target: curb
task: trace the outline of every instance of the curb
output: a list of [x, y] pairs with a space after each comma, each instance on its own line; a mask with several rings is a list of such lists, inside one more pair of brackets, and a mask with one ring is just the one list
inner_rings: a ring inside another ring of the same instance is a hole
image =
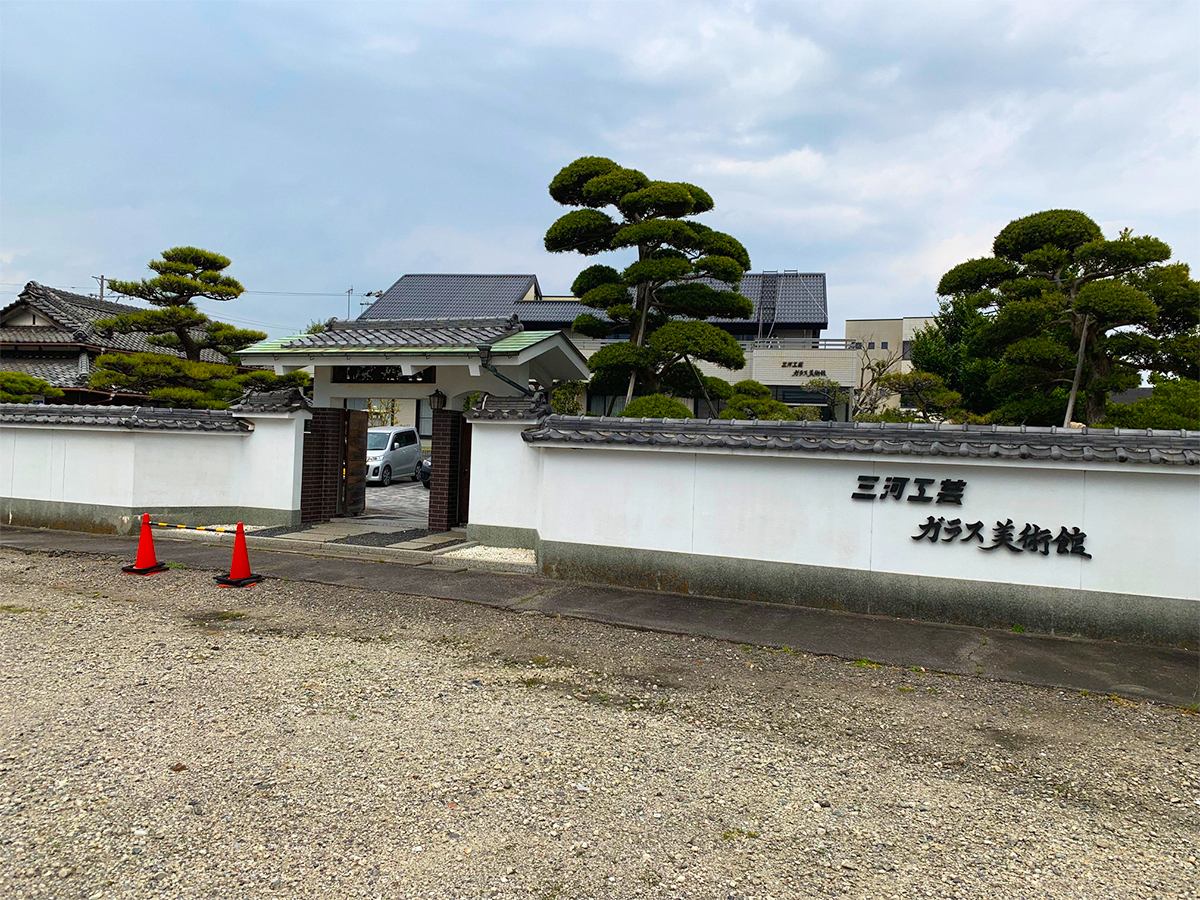
[[[316, 557], [320, 556], [381, 562], [412, 566], [427, 566], [449, 573], [465, 571], [469, 569], [534, 575], [538, 574], [537, 566], [524, 566], [520, 564], [469, 559], [447, 558], [441, 555], [449, 550], [475, 546], [476, 542], [456, 544], [441, 551], [421, 551], [360, 545], [298, 540], [280, 537], [259, 537], [251, 533], [246, 535], [247, 547], [269, 551], [295, 553]], [[194, 541], [209, 544], [232, 544], [235, 536], [231, 533], [190, 531], [180, 530], [164, 534], [159, 540], [177, 540]]]
[[[436, 565], [440, 562], [439, 568], [446, 567], [447, 561], [440, 560], [430, 552], [358, 545], [311, 541], [272, 537], [261, 537], [246, 534], [247, 547], [278, 552], [290, 552], [313, 556], [325, 556], [396, 563], [413, 566]], [[233, 544], [233, 535], [208, 532], [189, 532], [181, 531], [162, 536], [161, 540], [177, 540], [196, 541], [209, 544]]]

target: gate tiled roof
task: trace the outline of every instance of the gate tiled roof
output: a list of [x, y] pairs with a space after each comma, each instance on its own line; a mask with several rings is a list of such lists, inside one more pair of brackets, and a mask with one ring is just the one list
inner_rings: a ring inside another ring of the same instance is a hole
[[493, 353], [499, 355], [514, 353], [559, 334], [559, 331], [525, 331], [516, 317], [479, 319], [367, 320], [339, 321], [319, 334], [303, 334], [259, 342], [241, 352], [246, 356], [261, 354], [344, 355], [358, 352], [396, 354], [476, 354], [480, 345], [491, 344]]

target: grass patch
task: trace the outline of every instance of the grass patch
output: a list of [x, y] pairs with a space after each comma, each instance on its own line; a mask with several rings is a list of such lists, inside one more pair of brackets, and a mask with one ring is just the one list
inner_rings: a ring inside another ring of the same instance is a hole
[[1015, 624], [1011, 629], [1013, 633], [1024, 633], [1026, 629], [1023, 625]]
[[246, 617], [246, 613], [236, 612], [226, 612], [224, 611], [213, 614], [212, 618], [218, 621], [235, 621]]
[[176, 569], [180, 570], [188, 568], [185, 564], [177, 562], [167, 562], [165, 564], [166, 568], [171, 569]]
[[913, 692], [917, 689], [913, 687], [905, 685], [901, 685], [896, 689], [900, 692]]
[[852, 665], [859, 668], [872, 669], [884, 668], [884, 664], [876, 662], [866, 658], [853, 660]]
[[16, 614], [35, 611], [33, 609], [14, 605], [0, 605], [0, 611], [12, 614]]

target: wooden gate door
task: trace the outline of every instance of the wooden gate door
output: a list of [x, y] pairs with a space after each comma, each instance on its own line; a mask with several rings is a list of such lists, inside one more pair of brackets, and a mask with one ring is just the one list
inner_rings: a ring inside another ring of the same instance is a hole
[[354, 516], [361, 515], [365, 509], [366, 489], [366, 450], [369, 416], [365, 410], [345, 410], [345, 439], [344, 443], [341, 516]]
[[470, 484], [470, 469], [472, 424], [464, 415], [460, 422], [460, 431], [458, 469], [458, 489], [457, 524], [463, 525], [468, 523]]
[[367, 415], [366, 411], [329, 408], [312, 409], [312, 419], [304, 436], [301, 490], [301, 522], [306, 523], [326, 521], [336, 516], [353, 516], [361, 514], [365, 508]]

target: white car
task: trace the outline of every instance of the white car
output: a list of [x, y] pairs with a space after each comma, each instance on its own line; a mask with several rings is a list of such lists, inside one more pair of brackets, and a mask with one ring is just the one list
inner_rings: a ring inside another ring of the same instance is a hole
[[415, 481], [420, 480], [422, 461], [420, 440], [416, 428], [392, 426], [369, 428], [367, 434], [367, 482], [379, 482], [383, 486], [388, 486], [396, 479], [409, 476]]

